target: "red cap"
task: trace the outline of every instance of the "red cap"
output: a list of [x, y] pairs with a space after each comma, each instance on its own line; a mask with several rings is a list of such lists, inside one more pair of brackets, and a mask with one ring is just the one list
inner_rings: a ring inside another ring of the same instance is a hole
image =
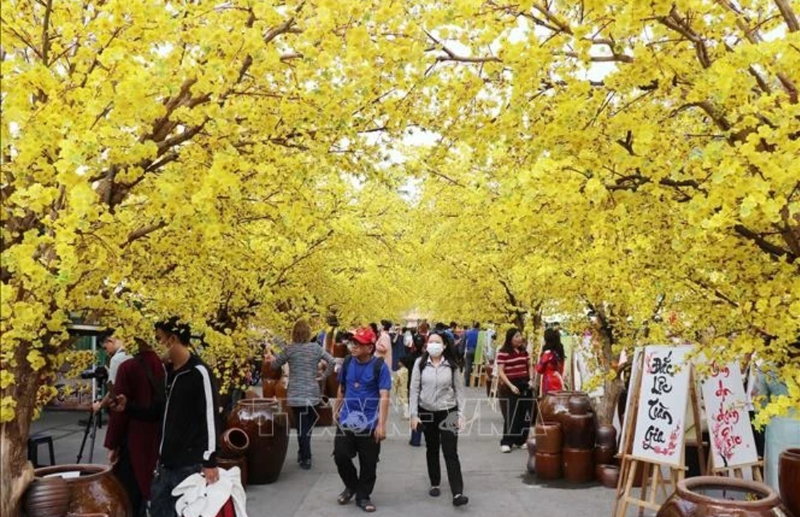
[[353, 339], [358, 342], [362, 344], [373, 344], [376, 342], [377, 338], [375, 334], [371, 328], [367, 327], [363, 327], [356, 330], [353, 334]]

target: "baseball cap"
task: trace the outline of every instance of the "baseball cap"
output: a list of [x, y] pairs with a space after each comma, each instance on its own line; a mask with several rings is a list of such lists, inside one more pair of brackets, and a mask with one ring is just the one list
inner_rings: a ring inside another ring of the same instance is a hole
[[359, 343], [364, 344], [374, 344], [376, 341], [376, 336], [372, 329], [368, 327], [362, 327], [353, 332], [353, 340]]

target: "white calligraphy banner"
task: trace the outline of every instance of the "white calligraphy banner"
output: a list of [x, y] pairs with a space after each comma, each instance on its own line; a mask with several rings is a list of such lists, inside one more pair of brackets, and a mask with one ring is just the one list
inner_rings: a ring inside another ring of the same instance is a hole
[[712, 363], [710, 375], [703, 380], [701, 389], [705, 405], [714, 468], [719, 469], [755, 464], [758, 460], [753, 431], [750, 425], [742, 374], [738, 364], [732, 363], [721, 367]]
[[683, 466], [683, 458], [685, 423], [684, 419], [687, 409], [691, 365], [686, 362], [686, 357], [693, 348], [689, 346], [659, 346], [645, 348], [632, 455], [637, 459], [677, 467]]

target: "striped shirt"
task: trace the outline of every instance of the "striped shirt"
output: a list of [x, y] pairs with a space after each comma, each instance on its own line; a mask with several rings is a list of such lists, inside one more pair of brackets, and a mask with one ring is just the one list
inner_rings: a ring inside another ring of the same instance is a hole
[[503, 372], [510, 381], [524, 379], [529, 379], [529, 353], [523, 348], [508, 352], [498, 351], [496, 362], [498, 366], [503, 366]]
[[333, 371], [333, 357], [315, 342], [310, 343], [292, 344], [283, 348], [271, 365], [274, 370], [289, 362], [290, 372], [287, 394], [287, 404], [292, 407], [315, 406], [320, 402], [320, 387], [317, 379], [319, 360], [325, 360], [327, 364], [325, 372], [326, 376]]

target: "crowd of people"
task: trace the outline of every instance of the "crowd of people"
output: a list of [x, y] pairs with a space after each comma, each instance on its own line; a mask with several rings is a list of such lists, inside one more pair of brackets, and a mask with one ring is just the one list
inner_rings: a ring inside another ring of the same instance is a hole
[[[458, 451], [458, 435], [464, 424], [465, 389], [472, 375], [481, 327], [477, 322], [469, 328], [438, 323], [432, 328], [426, 321], [413, 328], [396, 326], [387, 320], [348, 331], [331, 330], [314, 335], [307, 320], [297, 321], [289, 340], [276, 354], [266, 351], [264, 359], [272, 369], [290, 368], [287, 401], [297, 423], [298, 463], [302, 469], [312, 469], [311, 438], [321, 397], [320, 379], [335, 374], [339, 387], [333, 410], [336, 426], [333, 458], [345, 488], [336, 499], [342, 505], [355, 498], [357, 506], [370, 513], [377, 508], [371, 500], [382, 442], [385, 438], [391, 397], [409, 422], [410, 446], [419, 447], [425, 442], [430, 497], [441, 496], [441, 456], [444, 460], [453, 506], [468, 504]], [[210, 485], [219, 479], [216, 457], [223, 409], [211, 371], [192, 349], [190, 328], [175, 318], [154, 325], [155, 340], [166, 355], [160, 356], [146, 340], [137, 340], [135, 355], [130, 355], [111, 329], [100, 340], [111, 360], [107, 395], [94, 405], [95, 412], [107, 407], [111, 416], [104, 444], [115, 473], [128, 494], [135, 517], [176, 515], [174, 490], [185, 478], [200, 472]], [[520, 331], [511, 328], [496, 355], [487, 347], [483, 361], [495, 357], [501, 386], [499, 396], [504, 404], [504, 430], [500, 449], [505, 452], [526, 442], [532, 405], [533, 371]], [[537, 369], [552, 377], [563, 371], [563, 347], [548, 350]], [[349, 356], [337, 363], [326, 344], [345, 344]]]
[[[422, 322], [415, 328], [402, 328], [387, 321], [346, 331], [334, 329], [314, 335], [308, 321], [298, 320], [294, 326], [290, 340], [275, 353], [267, 352], [264, 360], [275, 370], [290, 365], [287, 401], [297, 423], [298, 463], [302, 469], [312, 469], [311, 438], [322, 396], [320, 382], [334, 375], [339, 386], [333, 409], [336, 425], [333, 458], [344, 487], [336, 502], [346, 504], [354, 498], [357, 506], [368, 513], [377, 510], [371, 498], [376, 481], [382, 441], [386, 438], [391, 398], [409, 422], [410, 446], [420, 447], [424, 437], [430, 497], [441, 496], [441, 460], [443, 456], [454, 507], [468, 504], [458, 449], [459, 434], [464, 425], [465, 391], [476, 368], [491, 366], [487, 383], [495, 382], [504, 424], [499, 448], [503, 454], [525, 445], [536, 412], [535, 398], [568, 388], [563, 378], [566, 358], [559, 328], [546, 328], [541, 354], [533, 361], [520, 329], [509, 328], [500, 346], [491, 347], [492, 336], [475, 323], [469, 327]], [[94, 408], [108, 407], [111, 415], [105, 441], [109, 460], [130, 498], [134, 516], [176, 516], [174, 489], [189, 476], [199, 473], [212, 485], [220, 476], [216, 461], [222, 409], [212, 373], [192, 349], [190, 328], [175, 318], [155, 324], [155, 340], [166, 354], [160, 357], [146, 340], [137, 340], [137, 352], [131, 356], [111, 330], [100, 339], [110, 358], [109, 392]], [[763, 394], [779, 393], [786, 388], [777, 379], [760, 376], [754, 389]], [[785, 420], [776, 419], [768, 445], [787, 435]], [[347, 357], [335, 359], [331, 352], [334, 344], [347, 347]], [[768, 463], [768, 478], [774, 483], [776, 476]]]

